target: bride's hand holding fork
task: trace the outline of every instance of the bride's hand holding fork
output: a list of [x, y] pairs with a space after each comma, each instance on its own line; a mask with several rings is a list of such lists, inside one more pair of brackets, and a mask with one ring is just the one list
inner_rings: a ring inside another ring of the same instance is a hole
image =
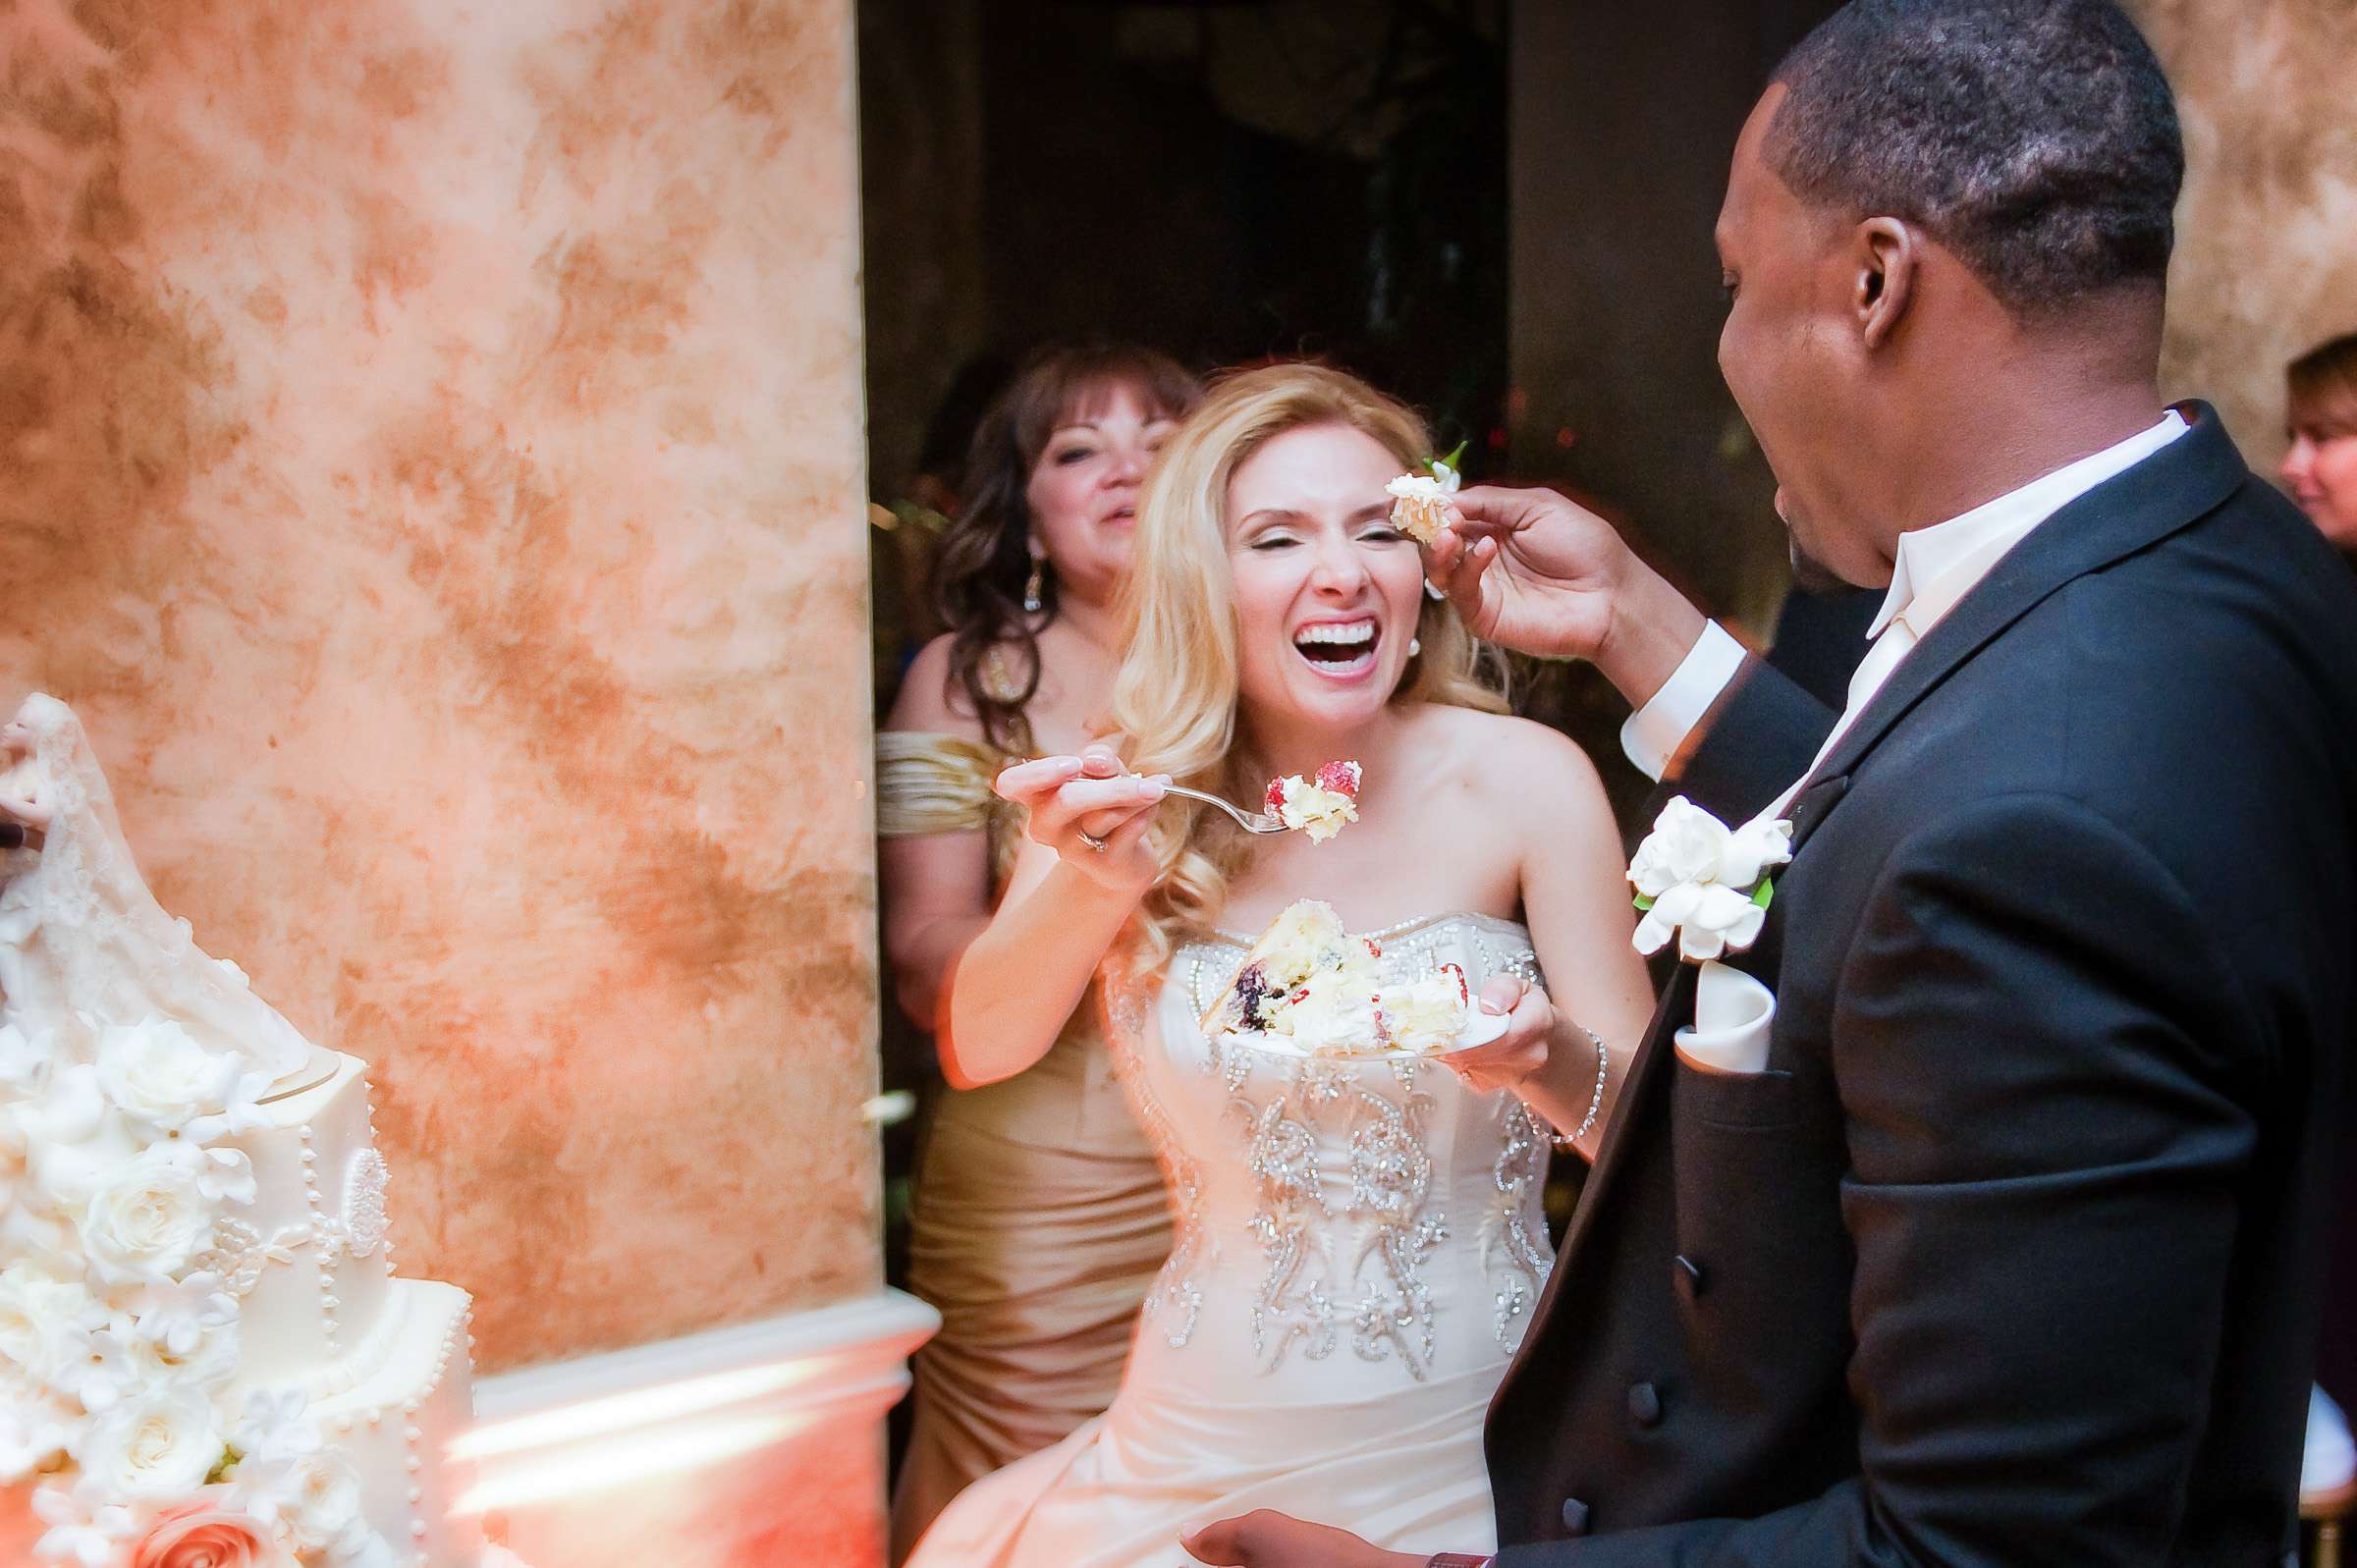
[[1130, 775], [1111, 747], [1095, 743], [1076, 756], [1055, 756], [1014, 764], [999, 775], [995, 787], [999, 796], [1026, 809], [1028, 838], [1055, 852], [1061, 861], [1103, 890], [1137, 899], [1151, 887], [1160, 869], [1144, 841], [1169, 780]]

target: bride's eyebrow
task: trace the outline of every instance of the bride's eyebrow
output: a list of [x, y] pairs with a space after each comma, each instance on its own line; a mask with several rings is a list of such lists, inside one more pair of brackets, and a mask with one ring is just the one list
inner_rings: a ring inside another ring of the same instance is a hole
[[1235, 528], [1239, 534], [1256, 527], [1265, 525], [1297, 523], [1303, 515], [1294, 509], [1271, 508], [1261, 510], [1247, 514], [1236, 523]]

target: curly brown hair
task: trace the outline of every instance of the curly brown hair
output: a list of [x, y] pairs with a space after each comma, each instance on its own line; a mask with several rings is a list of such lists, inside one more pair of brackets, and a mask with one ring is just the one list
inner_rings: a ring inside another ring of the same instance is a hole
[[[934, 599], [952, 639], [949, 679], [965, 694], [992, 744], [1011, 749], [1029, 745], [1024, 710], [1039, 686], [1040, 671], [1035, 622], [1021, 606], [1032, 565], [1028, 544], [1032, 521], [1025, 498], [1033, 471], [1053, 432], [1071, 417], [1086, 414], [1116, 388], [1129, 388], [1153, 416], [1178, 419], [1190, 412], [1202, 397], [1198, 379], [1169, 355], [1130, 343], [1050, 345], [1027, 359], [983, 414], [969, 452], [959, 514], [943, 533], [934, 568]], [[988, 664], [995, 650], [1012, 651], [1005, 683], [988, 678]], [[1053, 580], [1042, 584], [1042, 613], [1052, 621], [1057, 609]]]

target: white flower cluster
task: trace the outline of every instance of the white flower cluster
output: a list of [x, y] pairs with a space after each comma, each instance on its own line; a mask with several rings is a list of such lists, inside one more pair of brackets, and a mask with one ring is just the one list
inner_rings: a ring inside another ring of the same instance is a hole
[[1756, 942], [1765, 922], [1769, 898], [1766, 875], [1790, 860], [1791, 825], [1786, 821], [1755, 822], [1731, 830], [1710, 813], [1680, 795], [1670, 802], [1639, 848], [1627, 872], [1643, 913], [1633, 940], [1638, 950], [1650, 956], [1676, 935], [1682, 956], [1697, 963], [1719, 959], [1727, 951], [1744, 951]]
[[176, 1023], [154, 1018], [99, 1028], [94, 1061], [64, 1062], [15, 1024], [0, 1025], [0, 1485], [39, 1478], [33, 1505], [47, 1529], [35, 1549], [43, 1558], [83, 1568], [215, 1564], [227, 1568], [391, 1568], [392, 1550], [362, 1516], [358, 1477], [346, 1460], [325, 1450], [301, 1391], [234, 1393], [241, 1307], [219, 1271], [216, 1225], [255, 1194], [250, 1162], [221, 1141], [263, 1123], [257, 1101], [270, 1080], [241, 1054], [212, 1052]]

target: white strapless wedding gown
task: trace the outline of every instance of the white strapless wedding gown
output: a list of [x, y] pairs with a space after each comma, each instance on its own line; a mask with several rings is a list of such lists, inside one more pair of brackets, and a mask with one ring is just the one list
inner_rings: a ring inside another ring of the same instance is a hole
[[[1244, 951], [1241, 942], [1182, 947], [1152, 1009], [1115, 1017], [1111, 1043], [1128, 1095], [1161, 1159], [1177, 1221], [1176, 1247], [1149, 1295], [1121, 1388], [1108, 1412], [1060, 1443], [981, 1480], [959, 1496], [917, 1545], [910, 1568], [1150, 1568], [1192, 1563], [1178, 1542], [1180, 1527], [1265, 1507], [1348, 1528], [1387, 1549], [1490, 1551], [1496, 1532], [1481, 1441], [1484, 1414], [1553, 1263], [1541, 1204], [1548, 1145], [1533, 1117], [1508, 1095], [1476, 1095], [1438, 1063], [1306, 1061], [1216, 1047], [1195, 1024]], [[1539, 978], [1527, 932], [1509, 921], [1453, 913], [1372, 934], [1393, 965], [1460, 964], [1474, 986], [1500, 970]]]

